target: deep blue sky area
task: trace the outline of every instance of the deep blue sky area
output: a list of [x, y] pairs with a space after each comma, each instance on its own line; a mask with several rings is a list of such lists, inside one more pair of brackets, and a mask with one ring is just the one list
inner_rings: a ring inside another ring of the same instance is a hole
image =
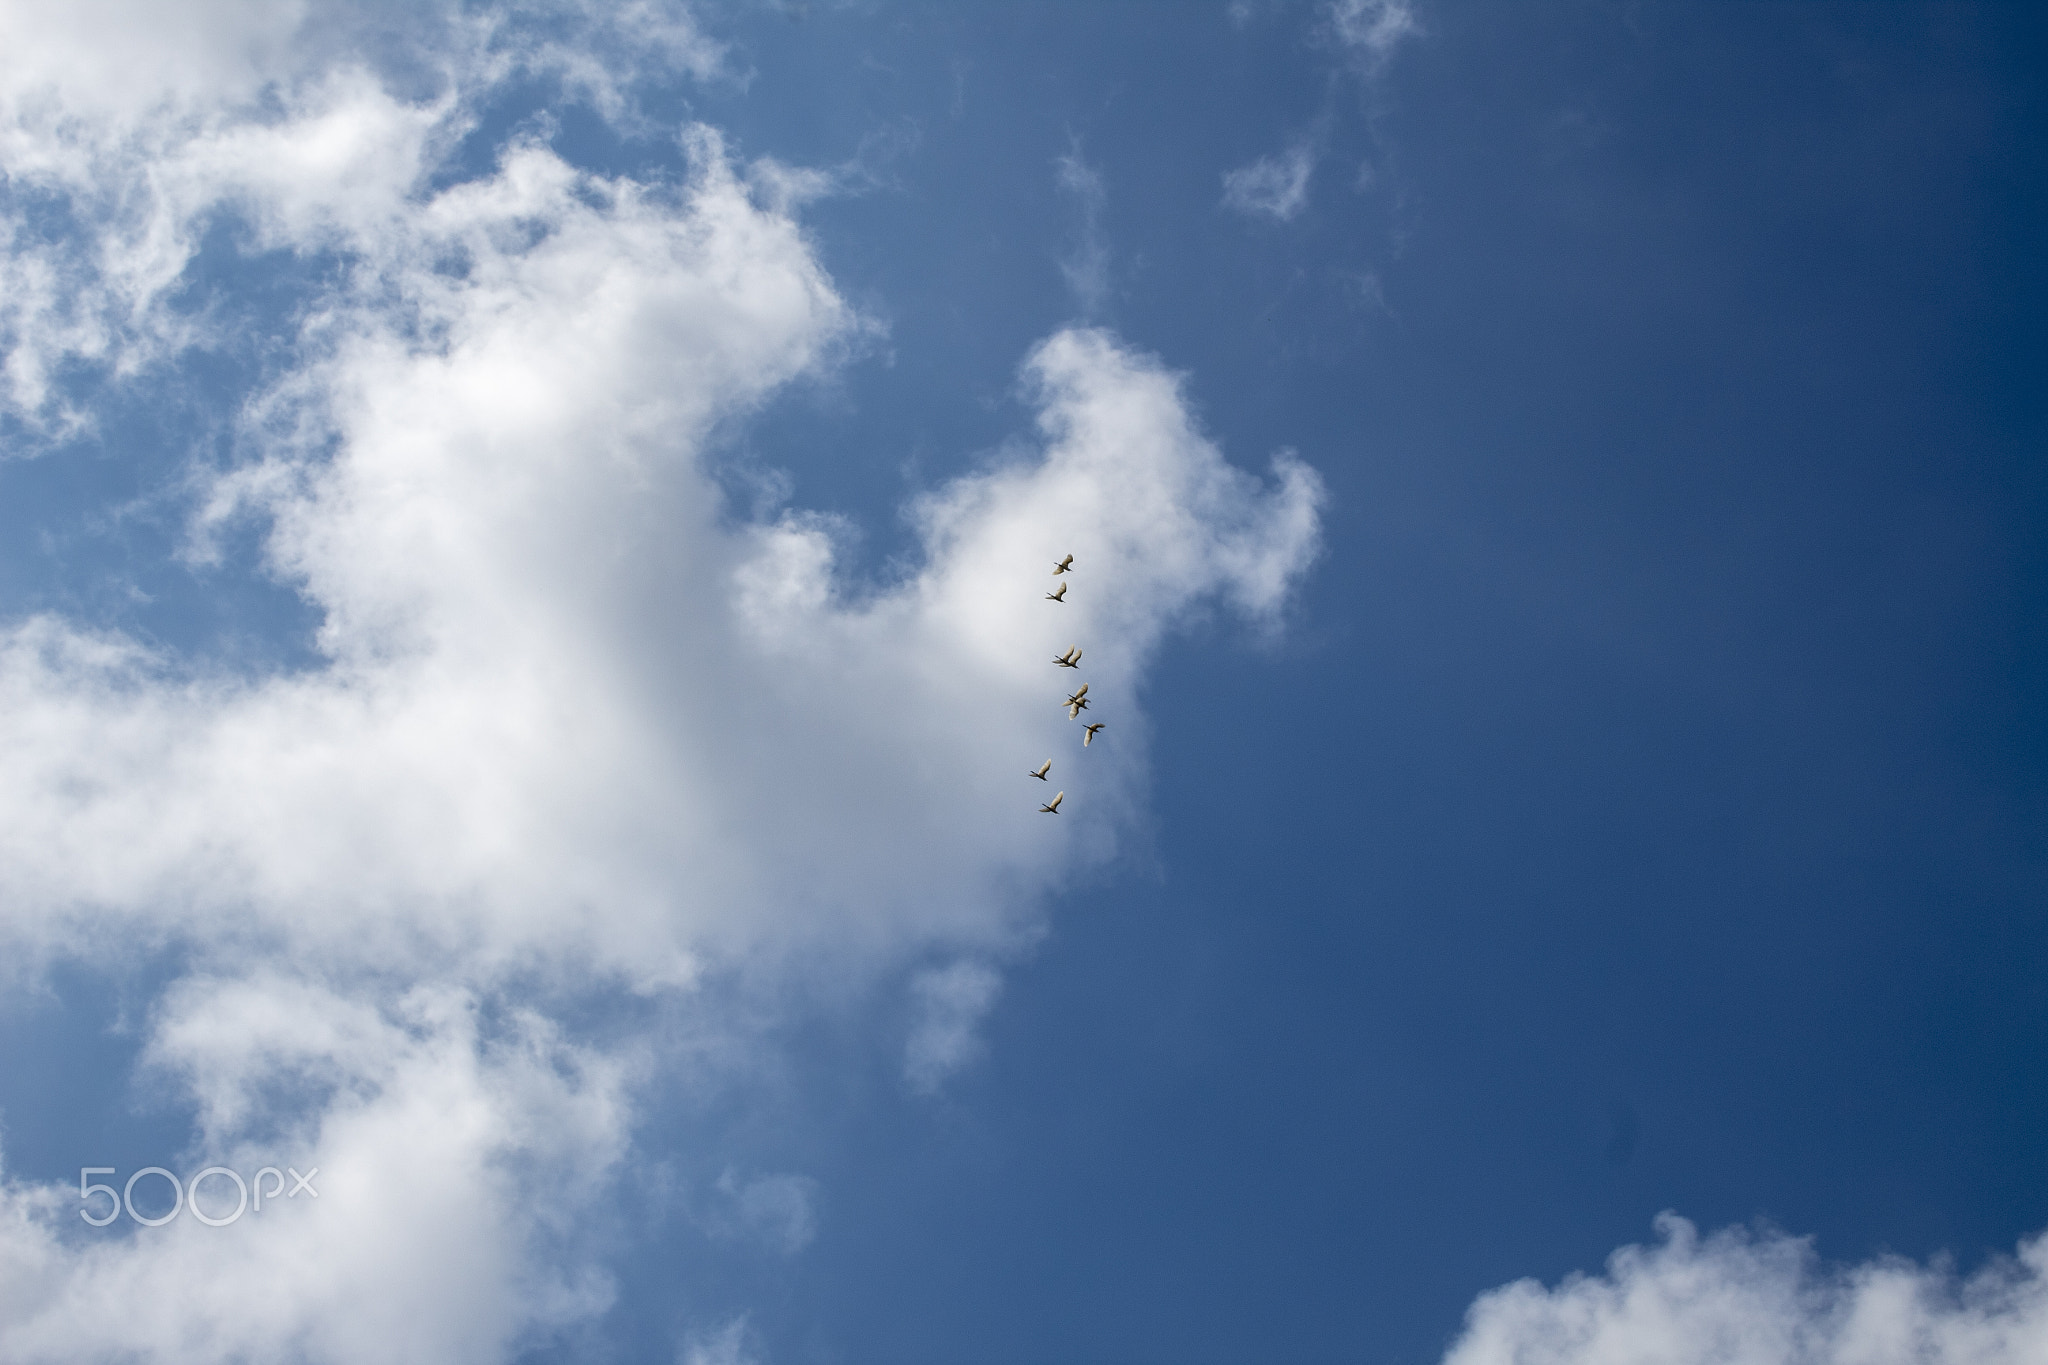
[[[881, 524], [890, 467], [927, 481], [1015, 427], [1000, 382], [1013, 355], [1077, 309], [1057, 273], [1080, 214], [1053, 191], [1053, 158], [1075, 150], [1103, 175], [1111, 287], [1099, 318], [1186, 371], [1213, 431], [1241, 464], [1292, 445], [1330, 481], [1328, 552], [1282, 645], [1198, 629], [1157, 673], [1156, 863], [1071, 897], [996, 1013], [987, 1061], [934, 1114], [871, 1098], [839, 1112], [827, 1218], [795, 1292], [787, 1350], [814, 1333], [858, 1360], [1429, 1361], [1478, 1290], [1595, 1266], [1668, 1207], [1708, 1227], [1759, 1220], [1815, 1239], [1827, 1258], [1953, 1251], [1967, 1268], [2048, 1223], [2048, 891], [2044, 642], [2043, 31], [2020, 7], [1444, 6], [1376, 80], [1341, 75], [1293, 10], [1238, 28], [1191, 6], [811, 14], [746, 30], [760, 73], [743, 97], [706, 105], [747, 146], [820, 161], [890, 144], [875, 191], [812, 211], [827, 262], [889, 321], [892, 362], [856, 366], [841, 393], [773, 414], [750, 437], [813, 500]], [[1321, 121], [1330, 131], [1308, 210], [1292, 223], [1253, 223], [1218, 206], [1219, 175]]]
[[[706, 1133], [680, 1162], [800, 1170], [819, 1182], [817, 1239], [796, 1259], [736, 1256], [678, 1224], [620, 1260], [620, 1302], [590, 1334], [531, 1359], [665, 1359], [678, 1323], [742, 1310], [767, 1360], [916, 1365], [1197, 1365], [1436, 1361], [1477, 1293], [1518, 1278], [1594, 1270], [1668, 1208], [1708, 1228], [1756, 1222], [1812, 1238], [1829, 1260], [1952, 1253], [1966, 1270], [2048, 1226], [2048, 42], [2048, 20], [2023, 5], [1437, 4], [1377, 70], [1345, 57], [1304, 5], [1067, 4], [737, 7], [706, 18], [748, 77], [678, 88], [637, 142], [571, 107], [553, 136], [579, 162], [637, 174], [680, 166], [675, 121], [702, 118], [744, 157], [841, 168], [841, 189], [800, 214], [838, 288], [880, 326], [855, 359], [725, 432], [719, 453], [741, 504], [759, 471], [788, 470], [791, 503], [852, 518], [854, 572], [882, 576], [916, 544], [902, 505], [1030, 432], [1017, 366], [1059, 325], [1095, 321], [1182, 372], [1208, 431], [1242, 468], [1292, 448], [1327, 481], [1325, 550], [1278, 637], [1195, 620], [1150, 674], [1151, 812], [1114, 869], [1056, 899], [1045, 940], [1010, 969], [978, 1063], [928, 1098], [905, 1089], [887, 1000], [793, 1029], [778, 1098], [649, 1113], [645, 1128]], [[66, 457], [0, 464], [0, 607], [75, 611], [190, 647], [293, 666], [312, 621], [235, 540], [222, 569], [176, 566], [175, 459], [108, 452], [192, 447], [217, 418], [158, 406], [126, 413]], [[26, 1058], [73, 1054], [117, 1075], [134, 1049], [105, 1027], [120, 988], [83, 972], [0, 1017], [10, 1170], [66, 1180], [88, 1131], [136, 1162], [153, 1149], [132, 1094]], [[1226, 208], [1223, 174], [1307, 139], [1319, 154], [1305, 209], [1286, 222]], [[1107, 265], [1100, 299], [1079, 299], [1062, 274], [1095, 234]], [[1059, 186], [1062, 156], [1100, 176], [1098, 210]], [[539, 88], [506, 100], [476, 145], [553, 98]], [[261, 374], [259, 351], [207, 362]]]

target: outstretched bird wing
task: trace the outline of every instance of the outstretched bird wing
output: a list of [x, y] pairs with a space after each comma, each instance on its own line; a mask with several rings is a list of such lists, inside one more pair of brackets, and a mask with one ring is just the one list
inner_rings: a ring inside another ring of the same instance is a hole
[[1049, 758], [1039, 769], [1030, 771], [1029, 775], [1033, 776], [1042, 780], [1046, 780], [1051, 765], [1051, 761]]

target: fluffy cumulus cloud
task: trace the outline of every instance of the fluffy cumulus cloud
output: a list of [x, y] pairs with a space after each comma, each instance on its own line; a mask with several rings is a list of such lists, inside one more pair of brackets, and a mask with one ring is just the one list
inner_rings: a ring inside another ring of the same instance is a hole
[[[1109, 856], [1143, 793], [1146, 725], [1130, 699], [1163, 633], [1210, 601], [1271, 621], [1317, 548], [1318, 479], [1289, 456], [1261, 478], [1230, 465], [1192, 419], [1182, 377], [1099, 329], [1060, 331], [1024, 360], [1036, 440], [915, 505], [922, 560], [888, 581], [853, 581], [837, 570], [839, 526], [796, 510], [750, 522], [722, 501], [706, 452], [782, 386], [854, 355], [870, 331], [819, 265], [778, 167], [750, 177], [709, 128], [681, 129], [689, 171], [669, 180], [591, 174], [539, 141], [508, 140], [485, 172], [455, 174], [456, 152], [494, 84], [541, 73], [623, 123], [650, 68], [718, 80], [722, 56], [679, 11], [561, 4], [505, 11], [103, 2], [92, 6], [0, 5], [0, 326], [7, 411], [29, 444], [95, 419], [66, 373], [138, 382], [219, 341], [220, 320], [174, 303], [210, 223], [235, 221], [244, 250], [322, 262], [261, 385], [238, 402], [236, 459], [193, 466], [188, 555], [203, 561], [230, 528], [259, 528], [268, 567], [320, 620], [313, 664], [256, 673], [166, 651], [92, 621], [35, 615], [0, 631], [0, 942], [18, 972], [134, 944], [181, 967], [146, 1012], [144, 1067], [194, 1115], [188, 1165], [318, 1167], [320, 1191], [237, 1221], [96, 1232], [79, 1222], [77, 1192], [15, 1180], [0, 1186], [0, 1358], [17, 1359], [489, 1361], [606, 1306], [611, 1292], [590, 1210], [633, 1147], [635, 1100], [667, 1042], [659, 1031], [579, 1037], [577, 1003], [604, 996], [712, 1014], [737, 981], [759, 1002], [795, 976], [860, 990], [906, 980], [914, 1015], [904, 1072], [921, 1089], [971, 1059], [1006, 956], [1029, 944], [1046, 892]], [[802, 1174], [726, 1175], [701, 1201], [726, 1234], [796, 1255], [813, 1234], [815, 1189]], [[1076, 727], [1046, 698], [1047, 659], [1077, 642], [1109, 731], [1083, 758]], [[1051, 755], [1068, 815], [1047, 819], [1018, 796], [1022, 771]], [[1071, 552], [1078, 571], [1064, 603], [1043, 600], [1051, 560]], [[709, 1360], [741, 1352], [737, 1326], [688, 1348]]]
[[52, 379], [66, 364], [89, 363], [123, 375], [208, 339], [202, 322], [167, 306], [210, 223], [235, 214], [260, 250], [362, 249], [406, 225], [419, 184], [475, 125], [476, 100], [511, 76], [550, 77], [619, 120], [631, 120], [633, 82], [651, 66], [714, 76], [723, 57], [681, 7], [640, 0], [612, 6], [569, 0], [518, 0], [498, 11], [368, 0], [183, 0], [88, 0], [59, 6], [10, 1], [0, 11], [0, 401], [40, 425], [72, 430], [92, 417], [68, 405]]
[[1625, 1248], [1612, 1255], [1604, 1274], [1571, 1277], [1552, 1289], [1524, 1280], [1482, 1296], [1469, 1311], [1464, 1333], [1445, 1358], [1445, 1365], [1714, 1365], [2031, 1365], [2048, 1360], [2048, 1236], [2021, 1245], [2017, 1258], [1999, 1261], [1962, 1280], [1945, 1270], [1890, 1257], [1844, 1270], [1822, 1267], [1805, 1239], [1733, 1229], [1702, 1238], [1686, 1220], [1667, 1214], [1658, 1219], [1659, 1243]]
[[[10, 1360], [384, 1360], [428, 1362], [496, 1360], [534, 1332], [603, 1310], [611, 1288], [574, 1228], [621, 1152], [624, 1128], [617, 1064], [565, 1042], [549, 1022], [531, 1013], [486, 1037], [471, 996], [445, 986], [418, 984], [387, 1007], [288, 978], [183, 981], [163, 1005], [150, 1043], [151, 1064], [181, 1076], [199, 1104], [202, 1151], [189, 1170], [218, 1162], [274, 1197], [262, 1208], [218, 1229], [188, 1216], [123, 1236], [82, 1226], [76, 1192], [16, 1183], [0, 1199], [0, 1355]], [[257, 1174], [283, 1146], [293, 1151], [309, 1189]], [[318, 1092], [281, 1115], [263, 1092], [283, 1080]], [[218, 1220], [236, 1213], [226, 1176], [201, 1186]]]

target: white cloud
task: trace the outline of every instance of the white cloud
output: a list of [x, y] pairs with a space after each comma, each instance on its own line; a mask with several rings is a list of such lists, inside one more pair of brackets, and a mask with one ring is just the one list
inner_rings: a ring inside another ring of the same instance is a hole
[[1483, 1295], [1469, 1311], [1464, 1333], [1445, 1357], [1446, 1365], [1696, 1365], [1735, 1361], [1751, 1365], [2021, 1365], [2048, 1360], [2048, 1236], [2023, 1244], [2016, 1260], [1996, 1262], [1961, 1282], [1946, 1269], [1889, 1257], [1838, 1271], [1822, 1267], [1805, 1239], [1728, 1229], [1702, 1239], [1684, 1219], [1666, 1213], [1658, 1220], [1659, 1244], [1617, 1250], [1603, 1275], [1571, 1277], [1552, 1289], [1524, 1280]]
[[1340, 43], [1374, 70], [1384, 63], [1403, 40], [1420, 32], [1420, 25], [1415, 16], [1412, 0], [1331, 0], [1325, 11], [1332, 30]]
[[[0, 684], [15, 705], [0, 731], [17, 766], [0, 802], [37, 826], [9, 836], [12, 927], [31, 934], [42, 914], [146, 914], [209, 940], [240, 933], [390, 965], [464, 945], [535, 950], [567, 928], [558, 907], [602, 900], [619, 935], [600, 950], [647, 980], [688, 975], [686, 938], [657, 930], [673, 866], [717, 834], [681, 809], [662, 762], [676, 736], [656, 688], [691, 620], [721, 615], [681, 594], [695, 573], [730, 574], [744, 548], [704, 533], [717, 510], [709, 484], [689, 462], [709, 426], [820, 359], [851, 322], [791, 223], [754, 208], [708, 140], [698, 184], [674, 204], [637, 186], [582, 177], [540, 148], [514, 149], [499, 175], [436, 195], [380, 241], [353, 290], [312, 319], [332, 346], [256, 415], [291, 434], [233, 483], [274, 520], [271, 560], [323, 610], [327, 669], [293, 678], [165, 677], [170, 662], [48, 619], [26, 623], [0, 642]], [[659, 631], [637, 617], [664, 598], [677, 619]], [[460, 276], [434, 268], [452, 253], [467, 262]], [[449, 908], [422, 919], [420, 897]]]
[[[89, 0], [61, 6], [11, 0], [0, 5], [0, 404], [48, 431], [73, 431], [91, 418], [57, 391], [52, 377], [73, 360], [131, 375], [190, 347], [219, 341], [204, 319], [166, 307], [208, 224], [222, 210], [246, 220], [260, 249], [370, 251], [407, 216], [422, 180], [475, 125], [478, 100], [514, 74], [547, 75], [618, 123], [641, 123], [631, 96], [637, 84], [670, 72], [705, 78], [721, 72], [724, 55], [679, 4], [531, 0], [486, 13], [452, 3], [316, 5], [258, 0]], [[64, 229], [46, 227], [53, 206]]]
[[[574, 1232], [576, 1217], [609, 1177], [624, 1149], [626, 1111], [616, 1064], [563, 1042], [552, 1025], [529, 1013], [490, 1033], [480, 1025], [473, 997], [451, 989], [423, 985], [380, 1007], [300, 980], [262, 975], [240, 981], [186, 980], [163, 1002], [150, 1047], [154, 1067], [184, 1076], [201, 1101], [201, 1145], [189, 1162], [171, 1163], [185, 1176], [215, 1161], [249, 1178], [268, 1164], [314, 1173], [311, 1193], [275, 1199], [226, 1227], [209, 1227], [187, 1216], [159, 1228], [95, 1231], [80, 1224], [76, 1191], [11, 1183], [0, 1190], [0, 1356], [11, 1362], [129, 1359], [174, 1362], [287, 1359], [439, 1363], [498, 1360], [529, 1334], [602, 1311], [612, 1288]], [[308, 1081], [325, 1093], [320, 1103], [275, 1103]]]
[[[838, 365], [866, 336], [791, 215], [809, 181], [783, 167], [745, 176], [709, 129], [686, 133], [694, 170], [680, 186], [586, 174], [535, 142], [506, 145], [492, 173], [446, 186], [435, 179], [491, 82], [541, 60], [625, 99], [636, 69], [576, 13], [531, 41], [449, 10], [414, 84], [370, 58], [340, 11], [196, 5], [159, 70], [119, 42], [66, 65], [97, 22], [176, 28], [163, 6], [86, 12], [75, 22], [1, 6], [0, 158], [13, 182], [63, 204], [76, 230], [41, 234], [17, 213], [0, 268], [36, 287], [0, 306], [15, 411], [79, 422], [49, 379], [66, 358], [169, 368], [214, 325], [165, 307], [210, 214], [235, 213], [259, 248], [339, 261], [296, 316], [285, 372], [245, 403], [236, 465], [195, 468], [194, 559], [238, 517], [264, 530], [268, 568], [319, 615], [316, 665], [258, 676], [160, 652], [92, 623], [42, 615], [0, 630], [0, 954], [15, 963], [168, 949], [193, 965], [150, 1014], [147, 1065], [196, 1116], [191, 1163], [319, 1165], [322, 1198], [235, 1225], [91, 1234], [71, 1191], [13, 1182], [0, 1191], [0, 1356], [485, 1361], [609, 1301], [586, 1216], [617, 1177], [659, 1035], [597, 1043], [565, 1033], [566, 1004], [628, 990], [711, 1012], [707, 975], [742, 977], [771, 1002], [785, 967], [861, 990], [937, 958], [957, 965], [919, 978], [906, 1074], [927, 1087], [970, 1058], [1004, 956], [1031, 942], [1043, 894], [1108, 856], [1143, 792], [1146, 725], [1132, 698], [1163, 633], [1213, 599], [1270, 622], [1317, 549], [1319, 481], [1289, 456], [1269, 484], [1230, 466], [1192, 418], [1181, 378], [1102, 330], [1061, 331], [1025, 362], [1039, 446], [937, 490], [914, 508], [924, 559], [899, 581], [856, 583], [835, 572], [837, 525], [813, 515], [736, 522], [705, 462], [714, 439], [793, 379]], [[787, 1252], [813, 1234], [813, 1189], [793, 1172], [740, 1180], [726, 1194], [736, 1228]], [[1110, 742], [1081, 751], [1048, 659], [1078, 641]], [[1053, 755], [1067, 814], [1041, 817], [1024, 770]], [[1067, 602], [1043, 601], [1052, 558], [1077, 557]], [[733, 1334], [690, 1349], [739, 1352]]]
[[66, 360], [86, 360], [128, 374], [204, 338], [204, 322], [162, 307], [193, 254], [210, 211], [225, 205], [247, 211], [270, 246], [291, 233], [306, 247], [316, 231], [334, 237], [388, 218], [419, 172], [432, 137], [451, 132], [447, 99], [397, 99], [345, 51], [340, 60], [311, 63], [299, 42], [309, 14], [303, 5], [258, 3], [152, 4], [137, 0], [99, 0], [75, 5], [0, 4], [0, 232], [7, 242], [0, 294], [0, 345], [6, 351], [6, 402], [21, 415], [62, 428], [87, 419], [53, 391], [52, 376]]
[[[40, 618], [0, 643], [4, 925], [20, 939], [136, 920], [210, 943], [285, 944], [303, 960], [387, 970], [418, 961], [489, 974], [572, 960], [646, 985], [687, 981], [700, 957], [835, 942], [858, 959], [928, 939], [996, 949], [1012, 940], [1015, 894], [1105, 853], [1138, 776], [1139, 739], [1086, 755], [1047, 690], [1046, 660], [1072, 637], [1087, 644], [1094, 695], [1119, 708], [1162, 631], [1201, 596], [1220, 592], [1254, 614], [1272, 612], [1315, 547], [1315, 477], [1286, 459], [1275, 492], [1227, 466], [1191, 424], [1176, 379], [1097, 332], [1061, 333], [1030, 364], [1049, 444], [1044, 459], [954, 483], [919, 507], [930, 562], [913, 580], [864, 596], [833, 579], [829, 529], [801, 518], [724, 533], [714, 487], [691, 459], [708, 426], [822, 355], [847, 320], [789, 226], [750, 209], [729, 176], [713, 169], [675, 222], [621, 188], [601, 210], [544, 153], [525, 152], [492, 184], [460, 192], [499, 207], [431, 205], [486, 243], [490, 219], [548, 205], [558, 230], [511, 260], [482, 257], [460, 287], [423, 282], [413, 297], [448, 340], [445, 351], [362, 329], [304, 379], [340, 452], [330, 461], [282, 448], [256, 486], [275, 520], [274, 561], [324, 612], [325, 669], [262, 680], [180, 676], [134, 644]], [[1013, 776], [1042, 750], [1073, 766], [1067, 820], [1023, 820]], [[1041, 600], [1049, 559], [1071, 550], [1080, 569], [1066, 603]]]
[[1226, 173], [1224, 177], [1224, 205], [1247, 215], [1269, 217], [1282, 222], [1292, 221], [1307, 205], [1309, 183], [1319, 155], [1312, 143], [1304, 140], [1283, 153], [1262, 157], [1247, 165]]

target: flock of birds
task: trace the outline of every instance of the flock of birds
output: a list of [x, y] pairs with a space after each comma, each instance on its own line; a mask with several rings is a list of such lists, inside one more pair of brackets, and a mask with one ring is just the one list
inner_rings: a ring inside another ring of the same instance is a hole
[[[1077, 690], [1066, 697], [1065, 702], [1070, 719], [1078, 719], [1083, 711], [1089, 708], [1088, 685], [1084, 682]], [[1077, 669], [1084, 651], [1078, 646], [1070, 646], [1064, 653], [1054, 658], [1052, 662], [1062, 668]], [[1101, 723], [1084, 723], [1082, 744], [1084, 748], [1089, 746], [1096, 734], [1106, 727]], [[1052, 573], [1056, 578], [1071, 572], [1074, 556], [1070, 553], [1054, 564]], [[1039, 806], [1040, 813], [1058, 814], [1064, 795], [1063, 789], [1050, 801]], [[1048, 782], [1053, 760], [1047, 759], [1038, 769], [1029, 770], [1029, 776]], [[1054, 591], [1045, 594], [1046, 600], [1063, 603], [1069, 584], [1063, 580]]]

